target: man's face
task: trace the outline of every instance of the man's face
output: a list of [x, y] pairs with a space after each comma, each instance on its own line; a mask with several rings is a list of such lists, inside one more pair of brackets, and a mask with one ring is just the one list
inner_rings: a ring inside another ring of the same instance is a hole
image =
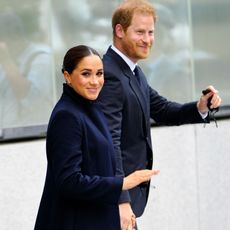
[[126, 31], [123, 31], [123, 35], [120, 41], [121, 48], [123, 53], [127, 56], [135, 63], [140, 59], [144, 59], [148, 57], [150, 53], [150, 51], [154, 41], [154, 20], [152, 16], [147, 14], [135, 13], [132, 19], [131, 24], [127, 29]]

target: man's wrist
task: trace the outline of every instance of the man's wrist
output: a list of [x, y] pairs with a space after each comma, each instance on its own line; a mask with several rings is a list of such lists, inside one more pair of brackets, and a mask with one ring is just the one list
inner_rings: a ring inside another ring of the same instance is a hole
[[204, 119], [208, 116], [208, 112], [205, 112], [203, 113], [198, 110], [199, 113], [202, 118], [203, 119]]

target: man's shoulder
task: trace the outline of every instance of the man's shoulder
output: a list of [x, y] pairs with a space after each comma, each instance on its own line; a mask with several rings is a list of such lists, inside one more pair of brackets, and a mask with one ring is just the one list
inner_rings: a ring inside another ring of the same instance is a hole
[[102, 61], [103, 59], [103, 64], [105, 73], [105, 77], [107, 77], [108, 75], [117, 76], [119, 79], [119, 76], [124, 75], [125, 72], [129, 72], [130, 70], [130, 69], [126, 62], [114, 51], [113, 51], [110, 47], [104, 55]]
[[[116, 59], [117, 57], [115, 56], [118, 56], [113, 50], [109, 48], [105, 54], [103, 56], [102, 60], [104, 64], [111, 65], [116, 65], [116, 61], [117, 63]], [[104, 67], [106, 67], [105, 65]]]
[[105, 54], [103, 57], [103, 65], [105, 74], [105, 78], [108, 78], [114, 76], [112, 77], [116, 77], [122, 74], [122, 71], [121, 66], [120, 66], [118, 61], [113, 57], [109, 55]]

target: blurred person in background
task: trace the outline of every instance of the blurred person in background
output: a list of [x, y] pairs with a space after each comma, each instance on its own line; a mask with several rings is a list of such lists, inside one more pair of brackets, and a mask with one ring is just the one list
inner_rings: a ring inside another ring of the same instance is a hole
[[33, 41], [26, 30], [22, 20], [16, 13], [11, 10], [7, 9], [0, 14], [0, 105], [0, 127], [5, 128], [38, 124], [43, 124], [47, 123], [49, 114], [53, 105], [53, 82], [52, 75], [53, 59], [51, 50], [49, 46], [43, 42]]

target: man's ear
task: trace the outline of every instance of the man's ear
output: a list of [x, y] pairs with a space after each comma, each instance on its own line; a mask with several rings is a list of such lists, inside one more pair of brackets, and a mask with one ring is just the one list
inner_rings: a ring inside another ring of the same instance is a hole
[[117, 24], [115, 27], [115, 31], [116, 35], [118, 38], [122, 38], [124, 35], [124, 30], [121, 24]]

